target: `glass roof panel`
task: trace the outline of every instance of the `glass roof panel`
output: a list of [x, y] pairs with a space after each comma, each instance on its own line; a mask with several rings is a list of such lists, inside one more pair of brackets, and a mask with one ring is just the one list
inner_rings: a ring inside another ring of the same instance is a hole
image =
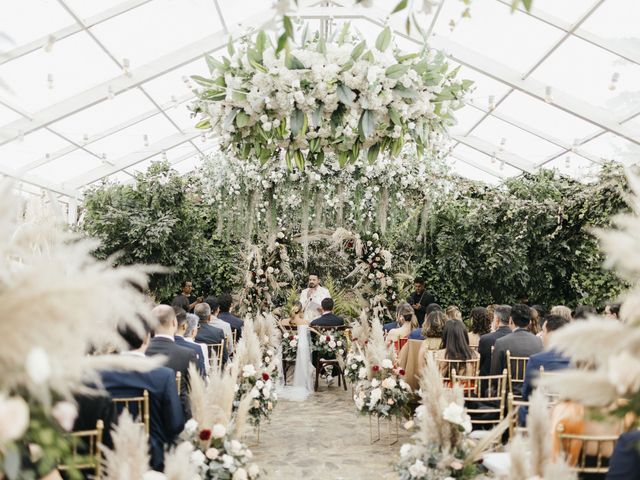
[[83, 150], [76, 150], [64, 156], [63, 156], [30, 171], [30, 173], [38, 177], [55, 182], [62, 183], [76, 176], [86, 172], [103, 164], [99, 159]]
[[503, 176], [510, 177], [520, 175], [522, 172], [518, 169], [506, 164], [502, 164], [499, 160], [493, 159], [489, 156], [472, 148], [462, 144], [459, 144], [454, 148], [452, 153], [460, 158], [472, 161], [482, 166], [491, 171], [498, 173]]
[[0, 165], [7, 167], [13, 170], [18, 170], [24, 165], [31, 162], [46, 156], [48, 154], [71, 145], [56, 135], [46, 130], [42, 129], [24, 136], [24, 140], [15, 140], [0, 147]]
[[[0, 126], [1, 126], [19, 119], [24, 117], [16, 112], [0, 104]], [[0, 141], [2, 138], [2, 130], [0, 127]], [[7, 132], [10, 133], [12, 132]]]
[[64, 0], [65, 4], [75, 12], [81, 19], [85, 19], [99, 13], [101, 13], [121, 4], [126, 3], [125, 0]]
[[593, 179], [602, 168], [601, 164], [595, 163], [581, 156], [573, 154], [569, 154], [555, 159], [552, 161], [544, 164], [542, 168], [554, 170], [581, 181], [588, 181]]
[[550, 143], [494, 117], [489, 117], [473, 130], [472, 135], [479, 137], [495, 145], [496, 147], [503, 146], [504, 150], [516, 154], [528, 161], [534, 163], [540, 162], [558, 150], [558, 147]]
[[[435, 28], [435, 32], [489, 56], [494, 60], [523, 72], [538, 60], [554, 42], [561, 38], [562, 32], [521, 12], [517, 11], [512, 14], [510, 6], [494, 1], [482, 2], [482, 7], [474, 4], [471, 8], [471, 19], [461, 19], [461, 13], [467, 6], [461, 1], [449, 1], [444, 4]], [[455, 29], [451, 32], [449, 24], [450, 19], [457, 23]]]
[[152, 117], [129, 127], [94, 143], [87, 145], [87, 149], [95, 153], [100, 156], [106, 154], [108, 162], [116, 162], [120, 158], [128, 154], [142, 151], [146, 148], [144, 136], [147, 135], [148, 143], [152, 144], [166, 137], [177, 133], [175, 127], [162, 115], [158, 113]]
[[20, 0], [12, 2], [10, 8], [7, 1], [2, 8], [2, 23], [0, 39], [0, 52], [7, 51], [37, 39], [44, 37], [53, 32], [74, 23], [73, 18], [56, 2], [45, 0]]
[[486, 113], [470, 105], [455, 112], [455, 117], [457, 121], [457, 124], [450, 128], [451, 132], [462, 135], [466, 135]]
[[611, 133], [606, 133], [584, 144], [583, 148], [587, 151], [591, 152], [604, 160], [613, 161], [617, 161], [627, 165], [637, 164], [640, 160], [640, 146]]
[[202, 158], [198, 153], [192, 157], [188, 158], [173, 165], [173, 168], [180, 173], [184, 174], [192, 171], [199, 167], [202, 163]]
[[155, 0], [151, 2], [91, 28], [95, 35], [118, 60], [129, 59], [132, 69], [140, 67], [161, 56], [174, 51], [187, 44], [220, 30], [221, 24], [213, 0], [191, 0], [187, 1], [165, 0]]
[[[575, 37], [570, 37], [533, 73], [533, 77], [553, 87], [577, 97], [586, 102], [614, 111], [623, 112], [630, 108], [636, 108], [640, 106], [640, 66], [626, 61], [615, 55]], [[614, 74], [618, 74], [617, 82], [612, 82]]]
[[106, 100], [51, 125], [52, 129], [79, 143], [84, 143], [84, 134], [90, 139], [112, 128], [122, 124], [146, 112], [156, 110], [154, 105], [138, 90], [134, 89], [118, 95], [112, 100]]
[[[107, 80], [122, 73], [86, 33], [80, 32], [55, 43], [51, 52], [47, 53], [41, 49], [6, 63], [0, 66], [0, 77], [13, 91], [13, 95], [0, 90], [0, 97], [4, 96], [24, 110], [33, 113]], [[53, 80], [51, 85], [49, 78]]]
[[573, 145], [574, 140], [582, 138], [599, 129], [594, 125], [542, 101], [521, 92], [515, 91], [509, 97], [496, 108], [496, 112], [517, 120], [541, 132], [547, 131], [551, 137], [554, 137]]
[[566, 22], [573, 24], [586, 12], [593, 6], [596, 0], [535, 0], [534, 5], [533, 4], [535, 10], [540, 10]]
[[640, 48], [640, 32], [638, 28], [638, 22], [640, 18], [640, 3], [636, 0], [617, 0], [605, 2], [598, 8], [596, 12], [585, 21], [581, 28], [604, 38], [613, 40], [618, 44], [625, 47], [637, 49]]
[[165, 105], [173, 101], [172, 97], [179, 98], [189, 95], [194, 96], [193, 91], [197, 85], [189, 79], [193, 75], [209, 76], [209, 72], [203, 57], [182, 67], [173, 70], [165, 74], [143, 84], [142, 87], [155, 101], [161, 105]]
[[178, 125], [181, 129], [190, 131], [194, 130], [194, 127], [197, 122], [191, 115], [191, 112], [188, 108], [191, 102], [186, 102], [178, 105], [174, 108], [172, 108], [165, 110], [167, 115]]
[[495, 105], [500, 99], [510, 91], [510, 87], [507, 85], [472, 69], [462, 66], [459, 71], [458, 78], [473, 80], [474, 82], [472, 92], [467, 96], [469, 101], [485, 109], [489, 108], [490, 98], [491, 96]]
[[501, 179], [497, 177], [464, 162], [453, 158], [450, 162], [452, 173], [472, 180], [484, 182], [490, 184], [496, 185], [500, 183]]
[[[266, 2], [263, 0], [244, 0], [240, 1], [236, 0], [217, 0], [221, 8], [223, 17], [229, 30], [233, 30], [241, 26], [247, 19], [249, 17], [267, 9], [271, 6], [271, 2]], [[266, 22], [270, 18], [265, 18]]]

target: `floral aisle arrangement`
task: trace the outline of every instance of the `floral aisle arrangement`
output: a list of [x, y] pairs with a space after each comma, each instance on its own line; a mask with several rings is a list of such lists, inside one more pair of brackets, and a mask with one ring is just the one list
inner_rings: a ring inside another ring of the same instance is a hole
[[194, 369], [190, 395], [193, 417], [186, 424], [182, 437], [192, 448], [191, 461], [197, 469], [200, 479], [224, 479], [241, 478], [254, 480], [260, 477], [260, 469], [252, 460], [253, 456], [251, 450], [239, 440], [254, 399], [247, 395], [238, 403], [234, 414], [234, 404], [236, 397], [236, 385], [234, 377], [228, 373], [215, 373], [206, 385]]
[[312, 349], [318, 354], [320, 358], [331, 359], [336, 359], [344, 365], [345, 353], [347, 346], [347, 339], [344, 330], [324, 329], [316, 335], [314, 335]]
[[363, 414], [367, 414], [372, 416], [389, 418], [393, 416], [404, 417], [409, 415], [409, 404], [412, 397], [412, 390], [409, 384], [401, 378], [405, 374], [404, 370], [397, 368], [394, 362], [396, 353], [386, 345], [383, 334], [382, 325], [375, 317], [372, 322], [371, 333], [366, 348], [366, 377], [357, 382], [354, 393], [354, 401], [357, 409]]
[[265, 365], [270, 373], [272, 380], [276, 378], [278, 374], [277, 363], [278, 363], [277, 354], [281, 343], [282, 335], [277, 325], [277, 321], [274, 315], [269, 312], [264, 314], [258, 314], [254, 317], [253, 324], [253, 328], [259, 341], [262, 353], [262, 364]]
[[206, 56], [212, 78], [192, 77], [201, 87], [192, 111], [201, 118], [196, 127], [212, 131], [221, 141], [222, 147], [241, 159], [259, 160], [262, 164], [283, 154], [290, 170], [304, 170], [306, 164], [321, 165], [326, 154], [335, 154], [342, 167], [365, 154], [370, 163], [374, 163], [380, 153], [397, 156], [406, 142], [416, 145], [420, 155], [435, 156], [446, 147], [446, 127], [454, 122], [453, 112], [463, 105], [462, 98], [473, 82], [456, 79], [457, 69], [450, 70], [443, 54], [428, 49], [425, 45], [420, 51], [407, 54], [393, 47], [392, 29], [385, 27], [371, 48], [366, 40], [351, 32], [348, 22], [340, 32], [327, 39], [318, 32], [310, 36], [306, 29], [296, 45], [282, 52], [262, 30], [252, 39], [246, 36], [238, 47], [229, 43], [228, 52], [231, 58], [224, 57], [220, 60]]
[[281, 342], [282, 356], [282, 360], [286, 362], [295, 362], [297, 354], [297, 346], [299, 339], [299, 334], [291, 332], [289, 333], [284, 333]]
[[245, 397], [250, 399], [248, 412], [250, 425], [259, 426], [264, 420], [268, 420], [277, 402], [277, 395], [274, 382], [272, 377], [276, 368], [276, 363], [275, 359], [265, 366], [263, 354], [259, 339], [255, 332], [252, 319], [246, 318], [243, 329], [243, 335], [238, 344], [231, 370], [237, 384], [235, 393], [234, 408], [238, 408]]
[[346, 370], [345, 374], [349, 379], [354, 386], [358, 381], [366, 379], [368, 375], [365, 350], [371, 330], [371, 326], [368, 320], [366, 313], [362, 312], [359, 319], [354, 322], [351, 328], [351, 340], [346, 362]]
[[400, 460], [396, 467], [401, 480], [464, 479], [479, 478], [479, 469], [474, 462], [479, 458], [482, 447], [474, 446], [467, 435], [472, 429], [470, 417], [464, 412], [464, 399], [460, 387], [444, 389], [440, 375], [433, 359], [428, 358], [426, 368], [420, 380], [422, 406], [419, 415], [415, 415], [419, 431], [414, 435], [414, 442], [402, 445], [400, 452]]
[[[113, 268], [111, 264], [97, 260], [90, 254], [97, 245], [94, 241], [78, 239], [50, 221], [51, 217], [25, 218], [23, 206], [11, 193], [11, 185], [0, 184], [0, 317], [17, 322], [4, 333], [4, 344], [0, 351], [0, 476], [9, 479], [40, 478], [51, 472], [58, 463], [72, 464], [70, 443], [67, 433], [73, 427], [76, 411], [72, 403], [74, 392], [87, 388], [82, 381], [95, 381], [99, 368], [126, 368], [123, 359], [85, 355], [89, 349], [109, 344], [122, 346], [122, 340], [115, 328], [117, 324], [128, 324], [135, 328], [142, 327], [138, 319], [149, 319], [149, 310], [142, 295], [133, 286], [146, 286], [146, 275], [136, 267]], [[90, 319], [86, 319], [86, 312], [96, 308]]]

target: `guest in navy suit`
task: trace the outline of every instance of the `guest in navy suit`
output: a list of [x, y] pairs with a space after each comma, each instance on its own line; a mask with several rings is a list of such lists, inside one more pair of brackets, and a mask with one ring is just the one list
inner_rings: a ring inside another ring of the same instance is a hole
[[609, 469], [606, 478], [608, 480], [640, 480], [640, 453], [638, 449], [638, 444], [640, 444], [640, 431], [637, 430], [621, 434], [614, 449], [609, 465]]
[[228, 359], [228, 351], [223, 330], [220, 329], [208, 324], [211, 313], [211, 307], [205, 302], [195, 306], [194, 313], [199, 317], [199, 328], [195, 340], [197, 343], [212, 344], [223, 343], [223, 357], [222, 361], [224, 365]]
[[174, 310], [176, 314], [177, 322], [177, 330], [174, 336], [175, 342], [176, 344], [193, 350], [196, 355], [197, 362], [196, 365], [199, 373], [204, 378], [206, 374], [204, 356], [202, 350], [198, 344], [189, 342], [185, 338], [185, 333], [188, 327], [187, 316], [187, 312], [180, 307], [174, 306]]
[[[533, 383], [538, 376], [541, 367], [546, 371], [558, 370], [568, 368], [570, 363], [570, 359], [561, 355], [557, 352], [551, 349], [530, 356], [525, 372], [524, 382], [522, 388], [522, 397], [524, 401], [528, 401], [533, 389]], [[547, 315], [544, 320], [542, 331], [542, 336], [545, 347], [549, 344], [549, 340], [555, 331], [569, 323], [566, 318], [556, 315]], [[528, 407], [520, 407], [519, 412], [519, 421], [521, 425], [525, 425], [528, 411]]]
[[[150, 405], [150, 443], [151, 467], [162, 472], [164, 451], [175, 442], [185, 423], [185, 419], [175, 380], [175, 374], [172, 369], [165, 367], [158, 367], [149, 371], [105, 371], [101, 373], [103, 386], [113, 398], [136, 396], [140, 396], [144, 390], [148, 390]], [[121, 336], [126, 340], [130, 347], [130, 351], [121, 354], [126, 355], [143, 357], [150, 344], [150, 335], [147, 331], [142, 339], [137, 332], [128, 328], [120, 329]]]
[[344, 320], [340, 317], [334, 314], [333, 315], [334, 302], [332, 298], [326, 298], [321, 301], [322, 312], [323, 311], [322, 315], [314, 320], [309, 324], [312, 326], [333, 327], [344, 326]]
[[230, 312], [233, 300], [231, 294], [225, 293], [218, 297], [218, 300], [220, 311], [217, 318], [226, 322], [231, 326], [232, 330], [236, 332], [236, 340], [239, 340], [242, 334], [242, 329], [244, 324], [243, 320], [236, 317], [232, 314]]
[[150, 344], [146, 351], [146, 356], [164, 355], [166, 359], [164, 364], [176, 372], [180, 372], [182, 380], [181, 385], [181, 399], [184, 407], [185, 415], [190, 419], [190, 409], [187, 395], [189, 380], [189, 374], [188, 370], [190, 364], [197, 364], [196, 354], [192, 349], [176, 344], [174, 337], [177, 329], [177, 320], [176, 315], [172, 307], [167, 305], [158, 305], [151, 311], [157, 320], [157, 324], [155, 328], [155, 335], [151, 340]]

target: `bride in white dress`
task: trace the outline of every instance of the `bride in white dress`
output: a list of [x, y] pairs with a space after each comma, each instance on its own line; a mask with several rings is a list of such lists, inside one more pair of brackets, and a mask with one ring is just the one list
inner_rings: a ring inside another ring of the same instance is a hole
[[296, 314], [290, 321], [290, 327], [296, 326], [298, 337], [296, 359], [292, 385], [288, 386], [284, 386], [284, 373], [280, 367], [280, 384], [278, 390], [278, 396], [283, 399], [295, 401], [304, 401], [314, 391], [314, 379], [315, 369], [312, 363], [312, 357], [310, 331], [309, 322]]

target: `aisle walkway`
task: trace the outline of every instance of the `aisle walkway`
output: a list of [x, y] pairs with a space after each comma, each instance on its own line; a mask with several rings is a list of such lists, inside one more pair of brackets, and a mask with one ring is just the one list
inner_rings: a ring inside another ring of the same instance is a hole
[[400, 425], [399, 442], [392, 446], [387, 446], [387, 423], [381, 423], [383, 436], [381, 442], [370, 445], [368, 417], [358, 415], [351, 397], [351, 390], [346, 391], [333, 385], [328, 391], [323, 383], [320, 391], [303, 402], [280, 401], [277, 405], [270, 423], [263, 426], [260, 433], [260, 444], [256, 446], [253, 434], [246, 439], [254, 454], [257, 462], [266, 472], [265, 478], [271, 480], [321, 480], [398, 479], [392, 465], [399, 459], [399, 447], [410, 438]]

